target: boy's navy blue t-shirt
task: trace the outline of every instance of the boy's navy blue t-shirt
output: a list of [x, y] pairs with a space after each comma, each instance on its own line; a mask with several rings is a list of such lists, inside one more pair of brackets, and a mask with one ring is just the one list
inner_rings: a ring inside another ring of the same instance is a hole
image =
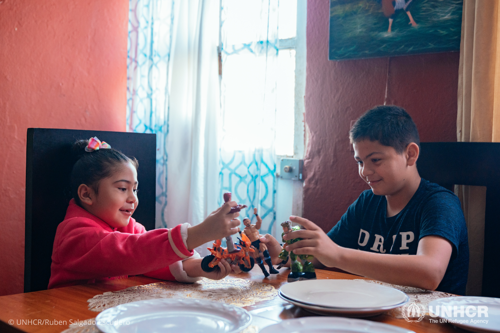
[[452, 192], [438, 185], [422, 179], [419, 187], [404, 209], [395, 216], [391, 217], [386, 217], [387, 202], [385, 196], [374, 195], [371, 190], [364, 191], [359, 197], [348, 209], [339, 222], [330, 231], [328, 235], [334, 242], [343, 247], [387, 254], [415, 255], [417, 251], [419, 240], [424, 237], [433, 235], [443, 237], [452, 244], [453, 250], [451, 258], [445, 274], [437, 290], [457, 294], [464, 295], [468, 273], [469, 253], [467, 231], [465, 220], [458, 197]]

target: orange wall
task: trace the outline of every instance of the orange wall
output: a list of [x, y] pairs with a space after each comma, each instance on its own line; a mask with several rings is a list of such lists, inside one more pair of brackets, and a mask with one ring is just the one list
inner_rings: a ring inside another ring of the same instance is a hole
[[42, 0], [0, 0], [0, 189], [2, 194], [0, 198], [0, 295], [23, 292], [24, 252], [25, 167], [26, 143], [26, 129], [32, 127], [126, 131], [126, 76], [128, 0]]

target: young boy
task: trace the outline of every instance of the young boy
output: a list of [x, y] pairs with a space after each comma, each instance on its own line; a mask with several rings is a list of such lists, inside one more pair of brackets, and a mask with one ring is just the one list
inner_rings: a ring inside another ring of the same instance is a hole
[[[363, 192], [331, 230], [327, 234], [311, 221], [298, 217], [291, 217], [291, 221], [302, 225], [305, 229], [287, 234], [284, 239], [303, 238], [298, 242], [288, 245], [286, 249], [297, 254], [309, 254], [315, 257], [317, 267], [336, 267], [354, 273], [390, 283], [443, 291], [464, 295], [467, 280], [469, 253], [466, 225], [458, 198], [451, 192], [420, 177], [417, 168], [417, 161], [419, 154], [419, 134], [413, 121], [404, 109], [394, 106], [379, 106], [367, 112], [357, 120], [350, 132], [350, 140], [354, 148], [354, 157], [358, 165], [359, 175], [372, 188]], [[278, 244], [274, 238], [267, 236], [262, 238], [275, 258]]]

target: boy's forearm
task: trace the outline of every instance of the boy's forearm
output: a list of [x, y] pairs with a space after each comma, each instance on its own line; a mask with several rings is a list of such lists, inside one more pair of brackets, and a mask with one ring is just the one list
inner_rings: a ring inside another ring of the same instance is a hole
[[389, 283], [417, 287], [430, 290], [435, 290], [438, 286], [444, 275], [440, 273], [439, 267], [434, 267], [432, 259], [427, 256], [421, 255], [399, 255], [372, 253], [345, 248], [340, 248], [338, 260], [336, 267], [349, 272]]

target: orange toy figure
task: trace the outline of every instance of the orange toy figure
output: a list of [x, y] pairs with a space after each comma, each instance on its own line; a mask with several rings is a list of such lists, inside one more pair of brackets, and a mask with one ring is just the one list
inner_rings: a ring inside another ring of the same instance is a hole
[[[221, 247], [221, 240], [217, 240], [213, 243], [213, 247], [208, 249], [212, 254], [203, 258], [201, 265], [202, 269], [206, 272], [212, 272], [223, 258], [225, 260], [230, 264], [238, 265], [243, 272], [248, 272], [253, 268], [255, 260], [251, 254], [256, 251], [252, 247], [250, 239], [244, 234], [240, 233], [241, 238], [238, 238], [239, 242], [240, 243], [234, 244], [231, 236], [226, 237], [227, 249]], [[246, 205], [238, 205], [231, 209], [231, 213], [237, 212], [247, 207]], [[225, 202], [231, 201], [231, 192], [226, 192], [223, 196]]]
[[239, 233], [243, 237], [238, 239], [240, 242], [234, 245], [235, 250], [230, 252], [221, 246], [221, 240], [217, 240], [213, 243], [213, 247], [208, 249], [212, 254], [203, 258], [201, 266], [204, 271], [209, 272], [213, 271], [221, 260], [224, 259], [230, 264], [238, 265], [243, 272], [248, 272], [254, 267], [254, 259], [251, 254], [255, 251], [251, 246], [251, 242], [246, 235]]

